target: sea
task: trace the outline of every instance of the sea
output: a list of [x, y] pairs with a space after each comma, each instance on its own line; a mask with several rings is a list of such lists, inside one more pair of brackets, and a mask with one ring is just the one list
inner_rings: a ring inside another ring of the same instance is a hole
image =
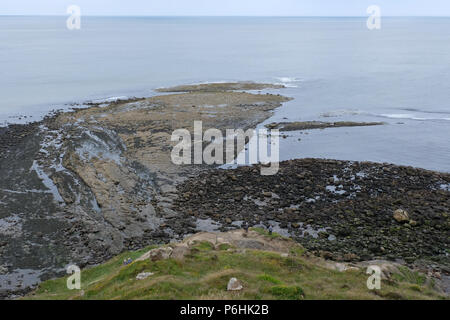
[[388, 162], [450, 173], [450, 18], [408, 17], [382, 17], [380, 29], [368, 29], [365, 17], [81, 17], [81, 29], [69, 30], [66, 24], [67, 16], [0, 16], [0, 126], [39, 120], [54, 109], [70, 110], [74, 105], [90, 101], [109, 101], [135, 96], [153, 96], [155, 88], [186, 84], [233, 81], [251, 81], [284, 84], [286, 89], [270, 91], [294, 98], [275, 111], [274, 115], [263, 124], [278, 121], [368, 121], [385, 122], [384, 126], [341, 128], [290, 132], [280, 142], [280, 160], [311, 157], [360, 161]]

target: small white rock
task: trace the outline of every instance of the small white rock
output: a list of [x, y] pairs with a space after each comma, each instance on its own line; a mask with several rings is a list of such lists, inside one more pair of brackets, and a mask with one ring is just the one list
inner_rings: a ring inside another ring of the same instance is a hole
[[136, 277], [136, 280], [142, 280], [148, 278], [148, 277], [153, 275], [155, 273], [149, 272], [141, 272], [143, 273], [139, 273]]

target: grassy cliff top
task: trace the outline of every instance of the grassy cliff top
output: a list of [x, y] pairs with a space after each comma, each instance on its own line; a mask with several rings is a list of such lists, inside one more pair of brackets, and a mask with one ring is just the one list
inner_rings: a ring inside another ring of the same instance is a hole
[[[369, 290], [366, 285], [368, 276], [364, 267], [351, 267], [310, 256], [299, 244], [275, 234], [269, 236], [263, 229], [254, 229], [246, 235], [241, 231], [235, 231], [230, 238], [225, 232], [221, 234], [203, 233], [189, 238], [181, 243], [158, 247], [175, 251], [181, 247], [185, 249], [182, 255], [163, 258], [148, 258], [148, 251], [157, 247], [150, 247], [134, 252], [126, 252], [101, 265], [83, 270], [81, 274], [81, 290], [68, 290], [66, 285], [67, 277], [42, 282], [36, 291], [25, 297], [25, 299], [187, 299], [191, 300], [208, 299], [400, 299], [438, 299], [445, 298], [432, 288], [433, 284], [423, 275], [403, 267], [397, 268], [387, 279], [382, 281], [380, 290]], [[227, 291], [227, 284], [231, 277], [237, 278], [244, 288], [239, 291]], [[136, 276], [144, 272], [154, 273], [143, 280], [137, 280]], [[123, 265], [123, 259], [133, 258], [132, 264]], [[137, 259], [147, 252], [145, 259]], [[262, 247], [267, 249], [251, 249]]]

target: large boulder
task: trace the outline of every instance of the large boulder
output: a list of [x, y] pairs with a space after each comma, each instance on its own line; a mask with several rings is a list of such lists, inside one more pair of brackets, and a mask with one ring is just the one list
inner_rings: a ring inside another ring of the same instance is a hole
[[174, 250], [170, 247], [163, 247], [161, 248], [155, 249], [150, 251], [150, 255], [149, 257], [152, 261], [156, 261], [161, 260], [168, 259], [170, 258], [173, 251]]
[[399, 223], [406, 223], [410, 220], [407, 211], [406, 211], [402, 209], [396, 209], [393, 214], [393, 218]]
[[227, 286], [227, 290], [230, 291], [239, 291], [243, 289], [243, 287], [239, 280], [238, 280], [234, 277], [230, 279], [228, 284]]

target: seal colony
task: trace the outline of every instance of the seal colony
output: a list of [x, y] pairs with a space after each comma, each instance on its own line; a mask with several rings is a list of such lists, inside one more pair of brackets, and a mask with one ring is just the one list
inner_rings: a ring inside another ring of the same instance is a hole
[[[91, 102], [88, 108], [53, 115], [32, 124], [11, 126], [0, 131], [1, 148], [0, 167], [3, 178], [0, 182], [0, 295], [27, 290], [38, 282], [64, 273], [67, 263], [74, 263], [81, 267], [98, 264], [125, 250], [136, 250], [155, 243], [165, 243], [201, 231], [238, 229], [242, 220], [254, 225], [271, 225], [289, 234], [306, 247], [320, 255], [339, 260], [362, 260], [377, 257], [405, 260], [410, 263], [426, 260], [425, 265], [447, 273], [449, 236], [450, 176], [446, 174], [391, 165], [307, 159], [281, 163], [281, 172], [274, 176], [262, 177], [257, 170], [258, 166], [243, 167], [233, 170], [219, 170], [216, 166], [196, 165], [181, 166], [173, 164], [169, 156], [172, 148], [171, 133], [180, 128], [191, 130], [195, 121], [203, 121], [203, 128], [250, 130], [269, 118], [274, 110], [290, 99], [277, 94], [256, 92], [260, 90], [283, 89], [280, 85], [249, 83], [222, 83], [182, 86], [158, 90], [163, 95], [146, 98], [137, 98], [105, 104]], [[391, 216], [396, 209], [402, 209], [409, 213], [409, 220], [399, 223]], [[302, 123], [296, 131], [335, 126], [326, 123]]]

